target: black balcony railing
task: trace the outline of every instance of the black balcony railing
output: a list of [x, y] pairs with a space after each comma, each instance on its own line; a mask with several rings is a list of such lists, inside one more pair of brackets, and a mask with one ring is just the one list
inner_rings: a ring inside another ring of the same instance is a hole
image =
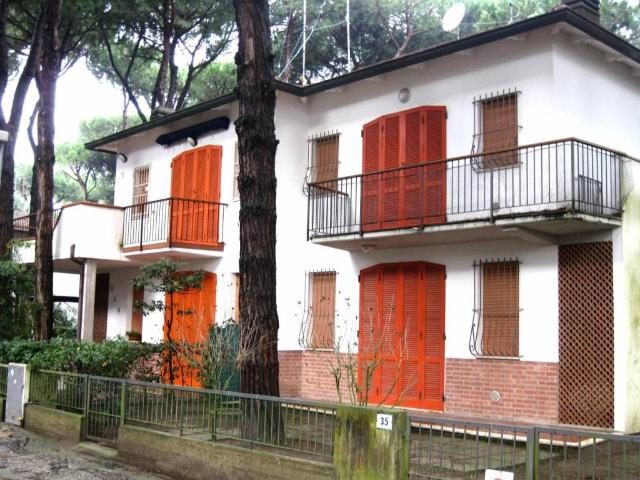
[[624, 154], [573, 138], [523, 146], [512, 150], [476, 154], [314, 183], [309, 185], [308, 210], [308, 239], [390, 230], [522, 216], [570, 212], [606, 217], [615, 217], [621, 215], [621, 164]]
[[[36, 213], [33, 214], [17, 217], [13, 219], [13, 240], [27, 240], [34, 239], [36, 235]], [[57, 224], [60, 214], [61, 208], [52, 210], [54, 229]]]
[[170, 248], [174, 247], [193, 248], [217, 248], [223, 244], [223, 234], [224, 212], [226, 205], [218, 202], [176, 198], [168, 198], [128, 206], [124, 210], [123, 239], [123, 248], [139, 250], [158, 248]]

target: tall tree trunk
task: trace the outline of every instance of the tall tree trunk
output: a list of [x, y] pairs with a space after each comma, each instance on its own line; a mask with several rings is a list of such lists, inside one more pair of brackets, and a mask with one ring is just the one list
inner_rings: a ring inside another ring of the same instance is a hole
[[42, 307], [35, 333], [37, 339], [50, 339], [53, 332], [53, 267], [52, 248], [53, 226], [53, 169], [55, 160], [54, 151], [54, 120], [56, 85], [60, 67], [60, 56], [58, 32], [62, 0], [43, 0], [44, 17], [42, 35], [42, 52], [39, 70], [37, 74], [37, 83], [40, 96], [40, 107], [38, 115], [38, 151], [35, 164], [37, 170], [38, 192], [38, 209], [36, 219], [36, 246], [35, 257], [36, 279], [36, 298]]
[[0, 252], [5, 252], [8, 244], [11, 240], [13, 233], [12, 229], [14, 209], [14, 158], [16, 139], [21, 122], [24, 104], [30, 86], [35, 75], [41, 49], [41, 28], [42, 14], [35, 20], [29, 53], [17, 83], [13, 98], [9, 119], [5, 126], [9, 134], [9, 140], [5, 146], [2, 157], [2, 170], [0, 184]]
[[239, 32], [239, 47], [236, 57], [238, 82], [239, 116], [236, 122], [240, 156], [238, 180], [241, 204], [240, 213], [240, 274], [241, 392], [279, 396], [279, 370], [277, 346], [278, 322], [276, 299], [276, 195], [275, 156], [277, 145], [274, 122], [275, 104], [275, 93], [273, 77], [273, 59], [271, 48], [268, 0], [233, 0]]

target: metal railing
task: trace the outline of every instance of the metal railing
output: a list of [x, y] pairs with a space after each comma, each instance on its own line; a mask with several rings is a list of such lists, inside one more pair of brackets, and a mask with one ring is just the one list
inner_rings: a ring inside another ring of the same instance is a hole
[[[291, 399], [176, 386], [42, 370], [32, 372], [29, 401], [85, 415], [85, 437], [99, 441], [116, 442], [119, 425], [132, 425], [177, 435], [256, 448], [293, 451], [315, 458], [327, 460], [332, 457], [337, 411], [336, 405]], [[509, 424], [500, 422], [478, 422], [467, 419], [421, 416], [412, 413], [408, 419], [410, 462], [410, 478], [415, 479], [484, 479], [487, 470], [512, 473], [514, 479], [539, 480], [563, 480], [589, 478], [627, 480], [640, 478], [640, 436], [625, 435], [609, 431], [577, 428]]]
[[399, 167], [394, 169], [339, 178], [310, 184], [308, 199], [308, 239], [398, 229], [420, 228], [424, 226], [517, 217], [525, 215], [570, 212], [606, 217], [620, 216], [621, 210], [621, 164], [624, 154], [583, 141], [571, 138], [523, 146], [510, 150], [474, 154], [423, 164]]
[[[35, 238], [36, 232], [36, 213], [14, 218], [13, 221], [13, 240], [26, 240]], [[52, 210], [54, 229], [57, 224], [62, 208]]]
[[484, 479], [487, 470], [512, 473], [514, 479], [541, 480], [597, 479], [628, 480], [640, 478], [640, 436], [626, 435], [610, 432], [560, 427], [543, 427], [479, 422], [456, 419], [430, 418], [411, 416], [410, 475], [411, 479]]
[[333, 449], [335, 406], [316, 402], [203, 389], [40, 370], [32, 373], [29, 401], [85, 415], [85, 436], [90, 439], [115, 443], [120, 424], [135, 425], [181, 435], [192, 435], [218, 442], [223, 441], [254, 447], [260, 446], [292, 450], [319, 457], [331, 457]]
[[6, 398], [7, 394], [8, 371], [8, 365], [4, 364], [0, 364], [0, 398]]
[[217, 247], [223, 243], [224, 212], [227, 204], [206, 201], [176, 198], [167, 198], [128, 206], [124, 210], [123, 235], [123, 248], [135, 247], [141, 251], [146, 248], [178, 247], [209, 248]]

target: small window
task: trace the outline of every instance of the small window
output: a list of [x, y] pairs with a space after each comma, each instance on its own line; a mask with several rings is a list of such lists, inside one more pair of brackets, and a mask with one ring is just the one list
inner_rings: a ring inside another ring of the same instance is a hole
[[339, 133], [332, 133], [309, 139], [309, 165], [310, 173], [309, 177], [311, 182], [316, 183], [336, 179], [338, 176], [339, 152]]
[[515, 89], [474, 99], [475, 111], [474, 146], [475, 151], [483, 154], [481, 161], [483, 168], [496, 168], [509, 167], [518, 164], [518, 137], [519, 133], [518, 112], [518, 93]]
[[149, 166], [145, 166], [134, 169], [133, 188], [133, 195], [132, 204], [141, 206], [135, 209], [135, 214], [143, 214], [145, 209], [143, 204], [147, 203], [148, 199], [149, 170]]
[[519, 260], [504, 260], [502, 261], [484, 261], [474, 263], [475, 281], [475, 306], [470, 348], [473, 354], [479, 356], [519, 357]]
[[307, 272], [308, 279], [304, 315], [301, 331], [300, 342], [303, 347], [311, 349], [332, 349], [334, 345], [335, 319], [336, 293], [336, 272], [328, 270]]
[[233, 180], [233, 201], [239, 201], [240, 197], [238, 185], [238, 179], [240, 167], [239, 162], [240, 162], [239, 147], [236, 141], [234, 152]]

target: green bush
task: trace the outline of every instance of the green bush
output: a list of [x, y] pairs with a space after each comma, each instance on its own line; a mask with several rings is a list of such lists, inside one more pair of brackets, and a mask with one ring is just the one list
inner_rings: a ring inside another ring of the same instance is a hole
[[32, 267], [10, 260], [0, 258], [0, 340], [15, 338], [29, 338], [32, 333], [34, 321], [39, 311], [39, 304], [33, 300], [35, 276]]
[[0, 363], [28, 363], [33, 368], [55, 370], [118, 378], [135, 378], [140, 380], [153, 381], [158, 380], [157, 375], [158, 370], [157, 365], [159, 361], [162, 345], [131, 342], [119, 338], [98, 343], [80, 342], [74, 339], [64, 338], [56, 338], [48, 342], [43, 342], [22, 340], [0, 341]]

